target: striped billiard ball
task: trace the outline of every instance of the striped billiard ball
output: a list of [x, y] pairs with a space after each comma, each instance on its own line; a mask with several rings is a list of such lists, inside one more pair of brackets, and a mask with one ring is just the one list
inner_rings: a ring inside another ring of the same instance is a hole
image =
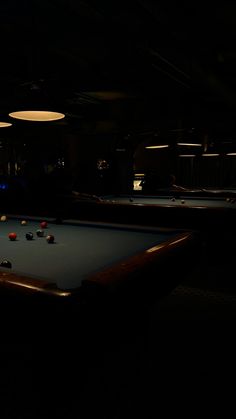
[[53, 235], [48, 235], [47, 234], [46, 239], [49, 244], [51, 243], [54, 243], [54, 239], [55, 240]]

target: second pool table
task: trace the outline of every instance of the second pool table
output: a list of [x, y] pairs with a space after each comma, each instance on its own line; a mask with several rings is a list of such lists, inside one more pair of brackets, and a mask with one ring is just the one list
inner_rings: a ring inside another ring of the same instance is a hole
[[196, 230], [209, 231], [211, 232], [216, 230], [221, 231], [226, 229], [234, 230], [234, 222], [236, 214], [236, 199], [227, 197], [203, 196], [188, 197], [183, 194], [177, 197], [173, 195], [167, 196], [133, 194], [131, 195], [109, 195], [101, 197], [100, 200], [93, 200], [85, 202], [75, 200], [72, 205], [72, 212], [86, 218], [107, 220], [115, 222], [129, 223], [145, 225], [162, 226], [170, 228], [184, 228]]

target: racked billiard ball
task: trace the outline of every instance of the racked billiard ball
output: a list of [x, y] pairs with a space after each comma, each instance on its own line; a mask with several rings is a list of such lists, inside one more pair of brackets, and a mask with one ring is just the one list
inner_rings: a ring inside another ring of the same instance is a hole
[[31, 232], [27, 232], [25, 236], [27, 240], [33, 240], [33, 233]]
[[12, 232], [8, 234], [8, 236], [11, 241], [15, 241], [17, 237], [17, 234], [14, 232]]
[[41, 228], [43, 229], [47, 228], [47, 222], [46, 221], [42, 221], [40, 224]]
[[54, 243], [54, 236], [52, 235], [47, 235], [46, 238], [47, 242], [50, 243]]
[[26, 220], [22, 220], [21, 223], [22, 227], [23, 226], [27, 225], [27, 221]]
[[6, 260], [2, 260], [0, 264], [1, 267], [8, 268], [12, 268], [12, 265], [10, 261]]
[[44, 235], [44, 231], [40, 229], [39, 228], [36, 232], [37, 236], [39, 237], [43, 237]]

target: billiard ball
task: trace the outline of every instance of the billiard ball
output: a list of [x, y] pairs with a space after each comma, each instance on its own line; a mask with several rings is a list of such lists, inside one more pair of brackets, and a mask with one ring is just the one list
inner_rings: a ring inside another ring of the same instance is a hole
[[54, 236], [53, 235], [49, 235], [45, 237], [47, 238], [46, 239], [48, 243], [54, 243]]
[[39, 237], [43, 237], [44, 235], [44, 231], [40, 229], [39, 228], [36, 232], [37, 236]]
[[14, 232], [12, 232], [8, 234], [8, 236], [11, 241], [15, 241], [17, 237], [17, 234]]
[[181, 200], [181, 203], [184, 204], [185, 202], [185, 200]]
[[133, 202], [133, 199], [131, 198], [130, 197], [129, 202]]
[[7, 219], [8, 218], [4, 215], [2, 215], [0, 219], [1, 221], [5, 222]]
[[47, 222], [46, 221], [42, 221], [40, 224], [41, 228], [43, 229], [47, 228]]
[[2, 262], [0, 264], [1, 267], [8, 268], [12, 268], [12, 265], [10, 261], [6, 260], [2, 260]]
[[27, 240], [33, 240], [33, 233], [31, 232], [27, 232], [25, 236]]
[[226, 201], [229, 202], [230, 202], [230, 198], [226, 198]]
[[27, 221], [26, 220], [22, 220], [21, 223], [22, 227], [23, 226], [27, 225]]
[[175, 199], [174, 196], [173, 198], [172, 196], [171, 201], [173, 201], [174, 203]]

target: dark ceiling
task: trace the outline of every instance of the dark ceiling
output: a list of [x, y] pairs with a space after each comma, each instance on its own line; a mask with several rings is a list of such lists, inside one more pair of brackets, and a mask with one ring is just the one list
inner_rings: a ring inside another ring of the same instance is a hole
[[235, 116], [236, 110], [236, 3], [224, 1], [207, 7], [205, 3], [184, 1], [178, 2], [151, 0], [9, 0], [0, 4], [1, 65], [0, 70], [0, 120], [6, 120], [8, 112], [24, 108], [37, 99], [49, 103], [57, 111], [65, 111], [67, 123], [73, 124], [84, 119], [110, 121], [112, 129], [120, 130], [125, 133], [134, 132], [139, 134], [164, 128], [175, 131], [194, 127], [221, 138], [236, 138]]

